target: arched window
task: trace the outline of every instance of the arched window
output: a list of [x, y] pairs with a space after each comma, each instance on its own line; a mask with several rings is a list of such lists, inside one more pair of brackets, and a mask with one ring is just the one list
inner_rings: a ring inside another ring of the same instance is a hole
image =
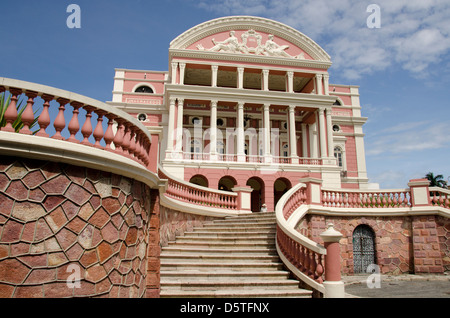
[[135, 93], [139, 93], [152, 94], [154, 93], [152, 89], [148, 86], [142, 85], [135, 89]]
[[338, 165], [339, 167], [343, 167], [343, 152], [341, 148], [339, 147], [335, 147], [334, 150], [334, 155], [337, 160]]

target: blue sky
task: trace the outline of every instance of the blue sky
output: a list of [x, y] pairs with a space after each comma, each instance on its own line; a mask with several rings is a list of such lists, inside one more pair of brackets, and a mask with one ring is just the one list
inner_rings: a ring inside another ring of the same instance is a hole
[[[362, 112], [369, 120], [364, 126], [367, 167], [370, 181], [380, 183], [381, 188], [405, 188], [409, 179], [422, 177], [430, 171], [444, 175], [446, 181], [450, 174], [450, 104], [449, 100], [450, 74], [450, 2], [442, 0], [369, 0], [341, 0], [337, 1], [315, 0], [226, 0], [222, 1], [204, 0], [171, 0], [159, 1], [137, 0], [95, 0], [87, 1], [24, 0], [20, 1], [5, 1], [1, 4], [0, 35], [3, 44], [0, 54], [0, 76], [35, 82], [68, 90], [103, 101], [111, 101], [112, 95], [114, 68], [125, 68], [168, 71], [168, 48], [171, 40], [189, 28], [211, 19], [229, 15], [253, 15], [274, 19], [293, 27], [310, 37], [325, 49], [333, 60], [330, 83], [360, 85]], [[69, 15], [66, 10], [71, 3], [81, 6], [81, 29], [69, 29], [65, 23]], [[377, 4], [381, 10], [381, 28], [369, 29], [366, 22], [371, 13], [366, 12], [368, 4]]]

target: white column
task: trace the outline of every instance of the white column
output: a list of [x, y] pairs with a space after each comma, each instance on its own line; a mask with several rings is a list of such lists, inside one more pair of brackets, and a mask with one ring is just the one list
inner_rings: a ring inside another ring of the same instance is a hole
[[180, 76], [179, 83], [180, 85], [184, 85], [184, 81], [185, 71], [186, 63], [179, 63], [180, 71]]
[[288, 71], [287, 74], [287, 92], [292, 93], [294, 92], [293, 88], [293, 84], [294, 72], [292, 71]]
[[211, 101], [211, 105], [210, 126], [210, 160], [217, 160], [217, 101]]
[[325, 95], [329, 95], [329, 76], [328, 74], [324, 74], [323, 76], [324, 82], [324, 91]]
[[324, 111], [323, 109], [319, 109], [318, 111], [319, 123], [319, 131], [320, 145], [320, 149], [321, 157], [323, 158], [327, 157], [327, 147], [326, 143], [325, 124]]
[[217, 65], [213, 65], [211, 66], [212, 72], [212, 87], [217, 87], [217, 79], [218, 71], [218, 67]]
[[334, 156], [334, 145], [333, 136], [332, 117], [332, 109], [330, 108], [328, 109], [326, 109], [326, 120], [327, 128], [328, 148], [328, 157], [333, 158]]
[[291, 163], [296, 164], [299, 162], [297, 152], [297, 140], [296, 136], [295, 117], [295, 106], [290, 104], [289, 109], [289, 139], [289, 146], [291, 161]]
[[240, 162], [245, 162], [246, 160], [245, 156], [244, 143], [244, 137], [245, 139], [244, 130], [244, 104], [243, 102], [239, 102], [237, 106], [238, 110], [237, 123], [237, 161]]
[[267, 91], [269, 90], [269, 70], [262, 70], [263, 79], [262, 80], [262, 90]]
[[323, 85], [322, 81], [323, 75], [321, 74], [316, 74], [316, 81], [317, 93], [318, 95], [322, 95], [323, 93]]
[[172, 69], [172, 82], [170, 83], [175, 84], [177, 83], [177, 76], [178, 66], [178, 62], [173, 62], [171, 63]]
[[271, 151], [270, 134], [271, 130], [270, 123], [270, 104], [264, 104], [263, 109], [264, 107], [263, 120], [263, 131], [264, 137], [263, 135], [264, 141], [264, 157], [265, 157], [264, 161], [266, 162], [270, 162], [271, 160]]
[[317, 136], [317, 123], [312, 123], [314, 124], [310, 124], [310, 157], [313, 158], [318, 158]]
[[170, 99], [169, 110], [168, 129], [167, 134], [167, 141], [166, 158], [171, 158], [171, 154], [173, 151], [174, 135], [174, 131], [175, 111], [175, 106], [176, 98], [172, 98]]
[[179, 153], [183, 152], [182, 151], [183, 123], [183, 115], [184, 103], [184, 99], [178, 99], [177, 114], [177, 118], [176, 139], [176, 146], [175, 151]]
[[241, 89], [243, 88], [244, 76], [244, 68], [242, 67], [240, 67], [237, 69], [238, 73], [238, 79], [237, 88]]
[[308, 152], [307, 145], [308, 147], [307, 141], [307, 137], [308, 129], [306, 124], [304, 123], [302, 123], [302, 147], [303, 157], [306, 158], [308, 157]]

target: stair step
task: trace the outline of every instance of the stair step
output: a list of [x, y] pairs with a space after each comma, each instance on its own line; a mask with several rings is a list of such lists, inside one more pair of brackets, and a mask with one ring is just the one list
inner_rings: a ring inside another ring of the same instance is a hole
[[282, 289], [298, 289], [299, 283], [298, 281], [292, 280], [273, 279], [271, 280], [245, 280], [247, 281], [239, 280], [234, 281], [206, 280], [173, 281], [174, 280], [166, 281], [162, 280], [161, 284], [164, 288], [172, 290], [215, 290], [224, 289], [241, 290], [259, 288]]
[[265, 280], [268, 279], [277, 279], [281, 278], [288, 279], [290, 274], [289, 272], [282, 270], [276, 270], [244, 271], [220, 270], [210, 272], [194, 270], [174, 271], [165, 271], [161, 270], [160, 274], [162, 279], [167, 280], [167, 279], [184, 281], [199, 280], [227, 281], [238, 278], [241, 281], [252, 280], [256, 278]]
[[283, 264], [279, 262], [253, 262], [248, 261], [244, 262], [226, 262], [222, 263], [206, 262], [190, 262], [184, 261], [173, 262], [165, 260], [161, 260], [161, 270], [167, 271], [171, 270], [175, 271], [188, 270], [193, 270], [213, 272], [220, 269], [229, 269], [235, 271], [239, 271], [251, 269], [252, 270], [277, 270], [283, 268]]
[[193, 246], [200, 247], [198, 246], [207, 247], [229, 247], [235, 249], [243, 248], [262, 247], [270, 247], [275, 248], [275, 242], [271, 243], [263, 242], [215, 242], [195, 241], [184, 241], [168, 242], [169, 246], [179, 245], [180, 246], [190, 246], [195, 247]]
[[202, 262], [229, 262], [247, 260], [263, 262], [264, 261], [279, 261], [278, 255], [267, 255], [267, 253], [260, 255], [236, 254], [223, 253], [219, 254], [204, 254], [200, 255], [184, 253], [168, 253], [168, 252], [161, 255], [161, 261], [167, 261], [174, 262], [179, 261]]
[[180, 246], [175, 245], [171, 246], [163, 247], [161, 255], [162, 257], [166, 252], [171, 253], [192, 253], [197, 256], [198, 255], [215, 255], [219, 254], [234, 255], [238, 255], [242, 254], [247, 256], [256, 255], [274, 255], [278, 256], [275, 248], [270, 247], [266, 247], [256, 248], [257, 247], [249, 248], [242, 248], [238, 249], [222, 248], [198, 247]]
[[276, 233], [275, 231], [256, 231], [252, 232], [244, 231], [233, 231], [235, 232], [216, 230], [217, 231], [200, 230], [196, 230], [198, 231], [186, 232], [183, 237], [201, 236], [208, 237], [246, 237], [250, 236], [267, 237], [275, 237]]
[[223, 220], [221, 221], [216, 221], [209, 223], [204, 223], [203, 227], [211, 227], [209, 226], [218, 227], [244, 227], [253, 228], [263, 226], [271, 227], [275, 227], [277, 225], [273, 222], [264, 221], [258, 222], [247, 221], [245, 222], [239, 222], [235, 220]]
[[281, 289], [265, 289], [243, 290], [228, 290], [224, 290], [208, 291], [175, 291], [169, 290], [161, 291], [161, 297], [170, 298], [240, 298], [272, 298], [276, 297], [289, 298], [293, 297], [298, 298], [311, 298], [312, 292], [307, 290], [300, 289], [294, 290], [290, 289], [286, 290]]

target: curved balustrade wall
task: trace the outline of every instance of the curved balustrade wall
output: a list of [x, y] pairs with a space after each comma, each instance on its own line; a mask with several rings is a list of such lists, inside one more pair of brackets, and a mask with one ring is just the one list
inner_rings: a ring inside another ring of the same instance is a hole
[[[202, 187], [180, 180], [178, 180], [170, 176], [160, 168], [158, 172], [159, 178], [162, 180], [168, 180], [166, 188], [163, 195], [178, 202], [190, 204], [194, 206], [191, 212], [195, 214], [195, 207], [202, 207], [211, 209], [211, 216], [214, 216], [214, 211], [228, 215], [239, 212], [239, 205], [237, 193], [221, 191]], [[202, 215], [203, 211], [197, 211]]]
[[[4, 115], [6, 126], [1, 128], [0, 131], [14, 133], [13, 124], [18, 118], [17, 105], [18, 101], [22, 96], [26, 101], [21, 119], [24, 125], [18, 132], [19, 134], [32, 135], [30, 127], [35, 119], [33, 106], [39, 98], [43, 102], [42, 109], [37, 120], [39, 129], [35, 132], [35, 136], [70, 142], [100, 149], [115, 153], [138, 162], [147, 168], [150, 163], [151, 136], [145, 127], [138, 121], [129, 115], [104, 103], [73, 93], [42, 85], [12, 79], [0, 78], [0, 93], [8, 93], [11, 97], [11, 102]], [[117, 129], [112, 128], [117, 123]], [[67, 113], [71, 107], [71, 114]], [[66, 120], [66, 116], [70, 117], [70, 120]], [[106, 130], [104, 126], [104, 120], [106, 124]]]

